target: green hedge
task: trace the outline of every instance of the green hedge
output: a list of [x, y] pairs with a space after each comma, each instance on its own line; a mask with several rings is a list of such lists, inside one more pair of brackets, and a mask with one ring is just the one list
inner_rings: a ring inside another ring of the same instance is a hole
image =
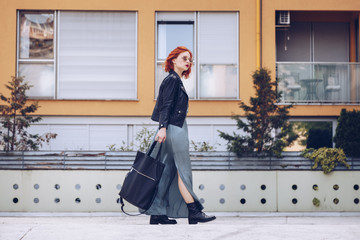
[[334, 141], [336, 145], [336, 148], [342, 148], [345, 152], [348, 157], [360, 157], [360, 111], [346, 111], [346, 109], [342, 109], [340, 115], [338, 119], [338, 125], [336, 129], [336, 133], [334, 137]]
[[331, 128], [327, 129], [314, 128], [310, 128], [308, 131], [307, 146], [305, 147], [310, 148], [318, 149], [323, 147], [332, 148], [332, 135]]

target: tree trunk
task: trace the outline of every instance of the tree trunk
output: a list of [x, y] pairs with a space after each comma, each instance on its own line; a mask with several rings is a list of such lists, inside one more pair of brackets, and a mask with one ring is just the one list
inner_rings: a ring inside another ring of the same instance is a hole
[[13, 120], [13, 127], [12, 125], [13, 129], [12, 136], [11, 147], [11, 151], [15, 151], [14, 150], [15, 137], [16, 131], [15, 133], [16, 129], [16, 111], [15, 109]]

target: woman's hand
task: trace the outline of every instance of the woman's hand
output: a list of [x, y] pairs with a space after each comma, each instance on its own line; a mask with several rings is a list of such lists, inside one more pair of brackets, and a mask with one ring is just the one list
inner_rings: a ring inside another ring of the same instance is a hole
[[156, 141], [160, 143], [164, 142], [166, 138], [166, 128], [161, 128], [158, 132], [155, 137], [155, 141]]

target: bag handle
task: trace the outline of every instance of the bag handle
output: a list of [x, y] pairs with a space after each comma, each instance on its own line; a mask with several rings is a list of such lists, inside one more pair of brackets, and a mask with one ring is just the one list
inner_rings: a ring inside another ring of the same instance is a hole
[[[150, 156], [155, 147], [158, 142], [157, 141], [153, 141], [153, 142], [150, 147], [146, 154], [146, 155]], [[161, 152], [162, 144], [163, 143], [160, 143], [160, 147], [158, 151], [155, 159], [158, 160]]]
[[124, 202], [122, 197], [120, 195], [120, 199], [121, 209], [123, 213], [129, 216], [138, 216], [144, 214], [147, 210], [142, 211], [144, 212], [140, 212], [137, 214], [131, 214], [127, 213], [124, 209]]

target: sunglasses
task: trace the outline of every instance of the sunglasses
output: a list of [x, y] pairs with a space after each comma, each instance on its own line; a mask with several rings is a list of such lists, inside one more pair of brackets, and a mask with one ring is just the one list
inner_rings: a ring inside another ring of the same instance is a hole
[[193, 61], [193, 59], [191, 58], [184, 57], [182, 58], [184, 62], [190, 61], [188, 62], [192, 63]]

